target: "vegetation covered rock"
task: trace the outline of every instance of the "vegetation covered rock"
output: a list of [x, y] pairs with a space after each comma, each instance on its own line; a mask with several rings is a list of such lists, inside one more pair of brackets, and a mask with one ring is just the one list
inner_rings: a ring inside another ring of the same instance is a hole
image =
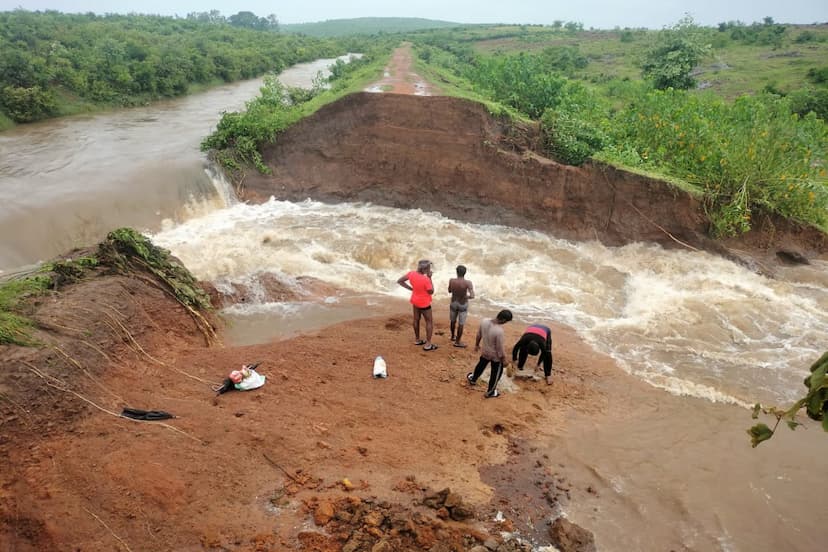
[[168, 286], [179, 302], [190, 307], [206, 310], [212, 308], [209, 297], [186, 267], [185, 267], [166, 250], [155, 245], [146, 237], [131, 228], [120, 228], [109, 233], [105, 241], [100, 244], [98, 256], [101, 263], [122, 272], [136, 269], [149, 271]]
[[[0, 284], [0, 344], [11, 344], [29, 346], [38, 344], [31, 338], [31, 331], [35, 325], [28, 316], [32, 309], [32, 301], [38, 296], [49, 293], [57, 293], [66, 286], [80, 281], [100, 271], [128, 274], [147, 279], [155, 285], [163, 285], [174, 298], [189, 310], [210, 341], [214, 336], [212, 325], [198, 312], [212, 310], [210, 297], [191, 273], [166, 250], [155, 245], [146, 237], [131, 228], [122, 228], [110, 232], [94, 253], [88, 250], [78, 251], [76, 255], [46, 263], [36, 271]], [[152, 277], [143, 276], [149, 273]]]

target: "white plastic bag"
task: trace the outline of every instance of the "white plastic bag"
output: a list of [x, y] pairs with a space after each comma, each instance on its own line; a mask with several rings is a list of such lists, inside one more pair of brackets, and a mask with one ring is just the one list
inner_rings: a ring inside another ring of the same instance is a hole
[[243, 379], [240, 383], [235, 384], [236, 390], [250, 390], [258, 388], [265, 384], [266, 377], [260, 374], [253, 369], [249, 369], [249, 375]]
[[387, 378], [387, 370], [386, 363], [382, 356], [377, 356], [374, 361], [373, 370], [373, 378]]

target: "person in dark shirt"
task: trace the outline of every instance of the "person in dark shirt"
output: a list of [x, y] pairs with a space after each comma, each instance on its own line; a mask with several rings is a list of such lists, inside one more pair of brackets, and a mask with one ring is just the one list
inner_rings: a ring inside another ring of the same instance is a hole
[[519, 371], [523, 369], [529, 355], [539, 355], [538, 362], [539, 366], [542, 362], [546, 383], [549, 385], [553, 384], [551, 376], [553, 363], [551, 329], [543, 325], [531, 325], [524, 332], [518, 342], [514, 345], [512, 353], [512, 360], [518, 362], [517, 367]]

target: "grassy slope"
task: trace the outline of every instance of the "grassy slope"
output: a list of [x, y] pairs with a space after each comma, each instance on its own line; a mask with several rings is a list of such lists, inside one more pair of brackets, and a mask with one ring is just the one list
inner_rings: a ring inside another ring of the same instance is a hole
[[364, 18], [342, 19], [330, 20], [319, 22], [292, 24], [281, 24], [280, 29], [285, 32], [298, 33], [316, 37], [334, 37], [358, 34], [371, 34], [409, 32], [421, 30], [456, 27], [461, 24], [452, 22], [436, 20], [415, 18], [398, 18], [366, 17]]
[[[786, 93], [810, 85], [805, 75], [809, 69], [828, 65], [828, 25], [810, 26], [787, 26], [781, 49], [775, 49], [769, 45], [748, 45], [732, 41], [714, 31], [710, 33], [715, 42], [711, 54], [698, 69], [697, 80], [708, 83], [717, 93], [729, 99], [760, 91], [770, 83]], [[647, 47], [650, 31], [632, 31], [632, 41], [622, 43], [620, 31], [586, 31], [574, 34], [545, 28], [511, 26], [489, 29], [494, 33], [507, 34], [511, 32], [520, 34], [476, 41], [473, 45], [477, 51], [485, 53], [502, 52], [539, 51], [549, 47], [576, 46], [590, 61], [587, 67], [575, 73], [574, 77], [598, 83], [612, 78], [638, 80], [641, 76], [639, 61]], [[815, 34], [819, 40], [798, 44], [795, 40], [805, 29]]]

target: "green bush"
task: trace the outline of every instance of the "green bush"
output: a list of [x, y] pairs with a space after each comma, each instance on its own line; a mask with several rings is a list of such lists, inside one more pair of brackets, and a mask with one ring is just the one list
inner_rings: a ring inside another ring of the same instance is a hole
[[554, 158], [568, 164], [579, 166], [594, 154], [604, 148], [608, 143], [608, 138], [601, 126], [607, 124], [605, 114], [607, 110], [606, 106], [602, 105], [591, 91], [579, 83], [569, 81], [562, 91], [557, 107], [545, 111], [540, 121], [546, 151]]
[[802, 117], [806, 116], [808, 113], [812, 112], [824, 121], [828, 121], [828, 89], [800, 89], [788, 95], [791, 105], [792, 112], [797, 114]]
[[215, 131], [201, 142], [201, 149], [208, 152], [225, 168], [230, 171], [232, 180], [238, 182], [249, 165], [266, 174], [270, 172], [261, 155], [261, 146], [274, 140], [275, 136], [303, 117], [308, 115], [325, 103], [342, 96], [369, 79], [373, 78], [388, 54], [391, 42], [374, 40], [366, 48], [366, 53], [354, 67], [338, 71], [337, 78], [327, 79], [332, 82], [331, 88], [324, 88], [320, 79], [316, 79], [313, 89], [309, 91], [284, 87], [274, 74], [266, 75], [259, 96], [248, 102], [244, 111], [223, 113]]
[[635, 40], [635, 36], [631, 30], [626, 29], [620, 33], [619, 38], [620, 42], [625, 43], [631, 43]]
[[823, 84], [828, 83], [828, 66], [824, 66], [822, 67], [809, 69], [806, 75], [811, 82], [815, 84]]
[[818, 41], [818, 35], [810, 30], [804, 30], [794, 39], [794, 43], [800, 44], [805, 43]]
[[613, 122], [613, 144], [626, 144], [635, 148], [644, 163], [659, 168], [668, 174], [687, 180], [705, 191], [714, 236], [731, 235], [749, 229], [753, 209], [760, 208], [824, 227], [828, 210], [828, 191], [825, 168], [828, 138], [825, 124], [813, 114], [802, 117], [792, 113], [789, 99], [769, 94], [740, 98], [731, 104], [712, 96], [692, 95], [682, 91], [669, 90], [651, 92], [620, 112]]
[[542, 55], [549, 67], [550, 68], [566, 74], [572, 74], [577, 70], [583, 69], [587, 67], [589, 63], [589, 59], [580, 52], [578, 46], [565, 46], [563, 47], [549, 47], [543, 50]]
[[586, 121], [580, 119], [572, 113], [561, 109], [548, 109], [541, 118], [541, 127], [544, 137], [544, 142], [546, 150], [552, 157], [564, 163], [579, 166], [595, 153], [603, 148], [606, 140], [601, 131]]
[[247, 164], [252, 165], [265, 174], [270, 171], [263, 162], [259, 148], [261, 144], [271, 141], [275, 135], [297, 120], [299, 115], [292, 111], [292, 107], [304, 100], [313, 98], [313, 94], [304, 94], [295, 90], [292, 96], [273, 74], [266, 76], [259, 96], [246, 103], [246, 111], [224, 113], [213, 133], [204, 139], [201, 146], [203, 150], [216, 150], [225, 154], [218, 157], [227, 168]]
[[480, 58], [475, 65], [469, 67], [466, 76], [476, 87], [494, 100], [514, 108], [534, 119], [539, 119], [545, 110], [556, 107], [560, 102], [561, 94], [567, 82], [565, 78], [557, 74], [546, 56], [521, 52], [517, 55], [485, 57]]
[[53, 94], [36, 85], [28, 88], [12, 86], [5, 86], [0, 94], [0, 104], [10, 118], [19, 123], [31, 122], [51, 116], [56, 110], [56, 104]]

